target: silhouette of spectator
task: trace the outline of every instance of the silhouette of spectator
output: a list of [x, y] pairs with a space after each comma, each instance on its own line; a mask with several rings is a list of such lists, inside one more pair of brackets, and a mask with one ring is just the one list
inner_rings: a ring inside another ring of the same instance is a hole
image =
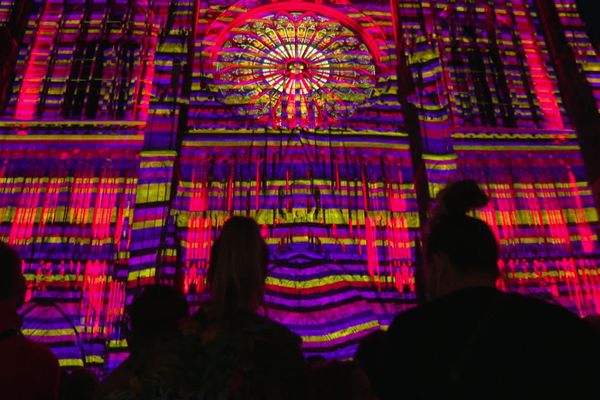
[[189, 315], [188, 305], [184, 296], [173, 287], [161, 285], [146, 286], [142, 293], [133, 300], [128, 310], [130, 328], [127, 340], [130, 352], [130, 356], [100, 384], [96, 398], [126, 398], [143, 397], [147, 395], [144, 388], [145, 380], [158, 376], [166, 383], [174, 384], [179, 378], [176, 374], [167, 373], [182, 361], [175, 354], [174, 344], [183, 337], [179, 328], [179, 322]]
[[313, 400], [375, 400], [376, 398], [371, 389], [371, 385], [367, 376], [361, 367], [356, 362], [333, 360], [316, 367], [312, 374], [311, 384]]
[[378, 330], [372, 332], [364, 338], [361, 341], [355, 353], [354, 359], [362, 368], [370, 379], [374, 392], [378, 397], [377, 389], [381, 387], [381, 380], [384, 374], [383, 365], [381, 361], [385, 353], [386, 335], [384, 331]]
[[63, 370], [61, 375], [60, 392], [59, 400], [93, 400], [98, 384], [98, 380], [95, 373], [85, 368], [76, 368], [70, 371], [66, 370]]
[[21, 267], [21, 259], [14, 249], [4, 243], [0, 243], [0, 398], [13, 400], [48, 399], [56, 399], [58, 395], [58, 388], [60, 371], [57, 359], [46, 347], [31, 341], [22, 336], [20, 332], [21, 324], [17, 311], [23, 304], [25, 296], [25, 279], [22, 274]]
[[268, 251], [266, 244], [260, 233], [259, 228], [255, 221], [249, 218], [233, 216], [223, 226], [220, 236], [215, 242], [211, 251], [211, 257], [207, 277], [211, 299], [204, 309], [209, 317], [219, 320], [223, 320], [241, 313], [249, 313], [254, 314], [264, 303], [265, 280], [267, 275]]
[[267, 276], [268, 250], [255, 221], [249, 218], [233, 216], [224, 225], [219, 238], [213, 246], [207, 278], [210, 294], [210, 301], [203, 305], [195, 316], [196, 330], [193, 336], [196, 344], [191, 363], [190, 390], [195, 391], [197, 398], [238, 400], [247, 399], [297, 399], [305, 400], [305, 364], [301, 349], [301, 339], [282, 325], [257, 314], [264, 305], [265, 281]]
[[439, 203], [428, 229], [425, 245], [425, 284], [426, 304], [398, 315], [389, 329], [384, 360], [385, 379], [379, 392], [383, 399], [455, 399], [474, 398], [497, 399], [564, 398], [594, 398], [597, 394], [595, 384], [598, 374], [598, 351], [596, 337], [590, 326], [568, 311], [560, 307], [516, 294], [501, 293], [494, 288], [499, 274], [497, 264], [499, 251], [493, 232], [483, 221], [466, 215], [470, 210], [487, 204], [487, 197], [473, 180], [454, 182], [437, 197]]
[[[281, 325], [259, 315], [259, 310], [264, 307], [264, 296], [268, 257], [267, 247], [254, 220], [242, 217], [231, 217], [224, 225], [220, 236], [211, 249], [211, 258], [207, 277], [210, 299], [193, 318], [180, 321], [177, 333], [167, 332], [161, 345], [160, 357], [147, 357], [147, 335], [155, 331], [158, 321], [155, 310], [160, 304], [138, 300], [132, 307], [131, 361], [123, 366], [132, 372], [121, 375], [128, 379], [118, 378], [121, 382], [129, 380], [132, 375], [137, 379], [124, 391], [111, 391], [104, 399], [158, 399], [181, 400], [185, 399], [220, 400], [284, 400], [306, 400], [305, 364], [300, 346], [300, 338]], [[153, 318], [148, 324], [136, 323], [141, 314]], [[149, 329], [143, 329], [137, 335], [138, 327], [147, 325]]]

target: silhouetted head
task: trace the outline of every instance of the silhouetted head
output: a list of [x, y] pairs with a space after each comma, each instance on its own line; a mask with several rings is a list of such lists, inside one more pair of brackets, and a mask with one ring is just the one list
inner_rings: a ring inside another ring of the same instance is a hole
[[74, 368], [73, 370], [69, 371], [65, 369], [61, 369], [60, 390], [59, 400], [91, 400], [94, 398], [94, 394], [98, 386], [98, 379], [95, 373], [85, 368]]
[[488, 198], [474, 180], [463, 180], [451, 184], [441, 191], [436, 200], [437, 205], [428, 228], [428, 232], [425, 242], [425, 292], [427, 299], [431, 300], [459, 289], [474, 286], [494, 286], [499, 274], [497, 265], [499, 252], [496, 239], [491, 229], [484, 221], [467, 215], [468, 212], [487, 205]]
[[312, 374], [312, 391], [314, 400], [375, 400], [368, 377], [363, 370], [357, 363], [346, 361], [333, 360], [325, 363], [315, 368]]
[[382, 387], [383, 379], [386, 373], [385, 368], [382, 362], [385, 356], [386, 348], [386, 333], [380, 329], [372, 332], [361, 340], [354, 356], [354, 360], [361, 366], [368, 377], [371, 383], [374, 392], [377, 394], [377, 389]]
[[211, 252], [211, 258], [207, 278], [210, 289], [211, 299], [210, 311], [213, 316], [219, 318], [242, 311], [254, 312], [263, 304], [265, 280], [267, 275], [268, 253], [266, 244], [260, 233], [259, 227], [253, 219], [244, 217], [233, 216], [223, 226], [220, 236], [215, 243]]
[[174, 288], [170, 286], [160, 285], [153, 285], [145, 287], [142, 293], [134, 299], [129, 308], [130, 326], [130, 334], [128, 338], [132, 351], [136, 351], [137, 349], [162, 338], [171, 336], [175, 332], [177, 332], [178, 322], [189, 315], [188, 304], [184, 296]]
[[22, 272], [22, 264], [21, 259], [16, 251], [11, 247], [4, 243], [0, 243], [0, 301], [11, 303], [17, 308], [21, 307], [23, 305], [25, 297], [26, 282]]

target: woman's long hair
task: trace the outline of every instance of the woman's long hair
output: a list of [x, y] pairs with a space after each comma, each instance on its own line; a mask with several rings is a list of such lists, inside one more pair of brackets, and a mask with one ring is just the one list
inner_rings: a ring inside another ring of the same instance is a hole
[[259, 227], [253, 219], [239, 216], [233, 216], [224, 225], [220, 235], [213, 245], [207, 278], [211, 295], [211, 299], [209, 311], [212, 317], [221, 318], [241, 312], [254, 312], [264, 304], [264, 291], [268, 260], [268, 252], [266, 244], [260, 233]]

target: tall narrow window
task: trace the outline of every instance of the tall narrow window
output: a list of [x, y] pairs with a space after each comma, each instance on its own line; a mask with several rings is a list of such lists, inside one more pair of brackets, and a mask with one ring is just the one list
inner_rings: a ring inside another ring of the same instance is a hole
[[124, 118], [132, 108], [134, 99], [134, 95], [133, 91], [136, 83], [134, 79], [135, 73], [136, 61], [139, 56], [139, 45], [135, 40], [127, 39], [118, 42], [115, 46], [114, 50], [117, 55], [117, 63], [114, 75], [114, 79], [111, 85], [109, 109], [110, 113], [113, 118]]
[[83, 116], [90, 118], [95, 118], [98, 106], [99, 94], [101, 83], [104, 58], [104, 53], [103, 44], [97, 41], [78, 44], [65, 97], [64, 110], [63, 114], [65, 118], [79, 118]]

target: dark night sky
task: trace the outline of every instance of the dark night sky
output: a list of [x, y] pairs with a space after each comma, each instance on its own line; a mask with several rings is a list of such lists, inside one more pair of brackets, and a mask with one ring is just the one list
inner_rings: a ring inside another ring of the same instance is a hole
[[577, 0], [577, 5], [583, 19], [587, 26], [588, 34], [590, 35], [591, 39], [597, 46], [600, 45], [600, 0]]

